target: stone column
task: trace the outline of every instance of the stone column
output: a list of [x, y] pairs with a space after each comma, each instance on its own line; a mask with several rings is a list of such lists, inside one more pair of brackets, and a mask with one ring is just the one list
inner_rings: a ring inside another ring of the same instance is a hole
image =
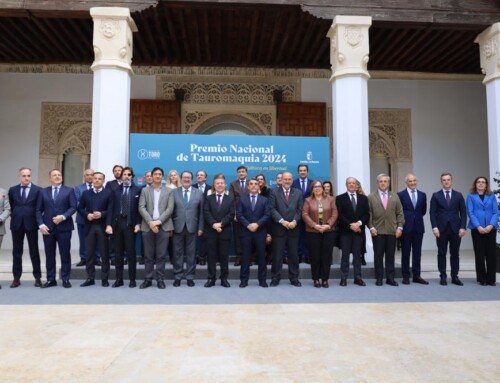
[[106, 174], [106, 180], [113, 180], [112, 168], [116, 164], [126, 165], [128, 163], [129, 147], [130, 81], [133, 73], [131, 65], [133, 46], [133, 40], [132, 33], [138, 31], [128, 8], [102, 7], [97, 7], [89, 9], [94, 22], [94, 30], [93, 43], [95, 59], [91, 67], [94, 73], [93, 89], [91, 159], [89, 167]]
[[496, 177], [496, 172], [500, 172], [500, 22], [494, 24], [478, 35], [475, 41], [480, 47], [480, 59], [482, 71], [485, 76], [483, 82], [486, 86], [487, 102], [488, 136], [489, 148], [489, 161], [490, 181], [493, 187], [496, 187], [492, 177]]
[[370, 188], [369, 137], [367, 81], [370, 77], [367, 70], [367, 65], [369, 57], [369, 39], [368, 30], [371, 25], [371, 17], [361, 16], [336, 16], [327, 35], [330, 39], [330, 58], [332, 69], [332, 75], [330, 79], [332, 86], [333, 142], [334, 153], [333, 162], [336, 194], [343, 193], [345, 189], [345, 181], [348, 176], [355, 176], [361, 183], [364, 190], [368, 192]]

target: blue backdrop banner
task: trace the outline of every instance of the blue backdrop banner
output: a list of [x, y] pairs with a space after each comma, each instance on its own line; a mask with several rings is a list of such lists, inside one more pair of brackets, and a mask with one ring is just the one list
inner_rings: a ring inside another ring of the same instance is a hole
[[144, 173], [158, 166], [163, 169], [166, 177], [169, 171], [173, 169], [178, 170], [179, 176], [183, 170], [190, 170], [194, 176], [198, 170], [205, 170], [208, 174], [207, 183], [212, 184], [213, 176], [217, 173], [224, 173], [227, 184], [236, 178], [236, 168], [241, 165], [248, 167], [248, 177], [253, 177], [260, 173], [265, 175], [268, 185], [275, 186], [275, 179], [277, 174], [287, 171], [297, 177], [297, 166], [302, 163], [309, 165], [309, 179], [329, 180], [330, 168], [329, 139], [325, 137], [246, 136], [228, 135], [183, 135], [161, 134], [130, 134], [130, 156], [129, 163], [133, 168], [136, 175], [135, 182], [139, 185], [144, 185]]

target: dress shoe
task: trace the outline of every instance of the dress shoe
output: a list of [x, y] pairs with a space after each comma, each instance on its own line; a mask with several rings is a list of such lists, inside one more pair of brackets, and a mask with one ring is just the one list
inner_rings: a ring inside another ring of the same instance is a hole
[[280, 282], [277, 280], [275, 280], [273, 279], [270, 284], [271, 287], [275, 287], [279, 285]]
[[347, 280], [345, 279], [341, 279], [339, 283], [339, 286], [347, 286]]
[[190, 287], [194, 287], [195, 285], [194, 281], [192, 279], [188, 279], [187, 282], [187, 286]]
[[174, 279], [173, 286], [175, 287], [179, 287], [181, 285], [181, 281], [180, 279], [176, 279], [175, 281]]
[[163, 280], [159, 280], [158, 282], [157, 280], [157, 287], [160, 289], [165, 289], [166, 287], [166, 286]]
[[93, 279], [88, 279], [79, 286], [81, 287], [86, 287], [91, 285], [95, 285], [95, 280]]
[[238, 259], [237, 259], [234, 264], [234, 266], [239, 267], [237, 266], [241, 266], [241, 261]]
[[269, 286], [266, 281], [262, 281], [264, 282], [260, 282], [259, 285], [259, 286], [264, 288], [268, 288]]
[[297, 280], [294, 280], [290, 282], [292, 286], [299, 287], [303, 286], [302, 285], [301, 282]]
[[86, 264], [86, 260], [81, 260], [75, 265], [78, 267], [85, 266]]
[[313, 284], [315, 288], [320, 288], [321, 286], [320, 282], [319, 280], [315, 280], [314, 279]]
[[241, 281], [241, 283], [239, 285], [240, 288], [244, 288], [248, 286], [248, 282], [246, 281]]
[[109, 287], [109, 283], [107, 279], [103, 279], [101, 283], [102, 287]]
[[409, 285], [410, 283], [410, 282], [409, 278], [403, 278], [402, 283], [404, 285]]
[[310, 262], [309, 258], [304, 258], [304, 261], [303, 262], [307, 264], [310, 264]]
[[116, 288], [124, 285], [123, 279], [118, 279], [113, 283], [112, 288]]
[[205, 288], [209, 288], [215, 286], [215, 280], [211, 279], [208, 279], [204, 286]]
[[139, 288], [142, 289], [148, 288], [152, 286], [152, 282], [149, 280], [144, 280], [140, 286]]
[[454, 284], [458, 286], [463, 286], [463, 284], [461, 280], [457, 277], [452, 279], [452, 284]]
[[366, 283], [361, 279], [356, 279], [355, 281], [354, 279], [354, 284], [355, 284], [359, 286], [366, 286]]
[[40, 278], [36, 278], [35, 281], [34, 286], [37, 287], [41, 287], [42, 285], [41, 279]]
[[443, 286], [447, 286], [447, 283], [446, 278], [441, 278], [440, 281], [440, 285]]
[[487, 283], [483, 281], [484, 282], [477, 282], [482, 286], [486, 286], [489, 284]]
[[322, 283], [322, 287], [325, 288], [329, 288], [329, 282], [327, 280], [323, 280]]
[[488, 285], [493, 287], [496, 286], [496, 282], [492, 282], [488, 283]]
[[381, 279], [377, 279], [376, 284], [376, 286], [383, 286], [383, 281]]
[[199, 265], [201, 266], [205, 266], [206, 264], [206, 260], [204, 259], [200, 259], [199, 261]]
[[71, 288], [72, 286], [69, 280], [63, 280], [63, 284], [62, 282], [63, 288]]
[[46, 288], [53, 287], [57, 286], [57, 281], [53, 280], [52, 281], [48, 281], [41, 286], [42, 288]]
[[427, 285], [430, 283], [428, 282], [421, 277], [417, 277], [415, 278], [414, 276], [413, 281], [415, 283], [426, 285]]
[[123, 262], [124, 265], [127, 265], [128, 264], [128, 260], [126, 257]]
[[387, 279], [386, 281], [386, 285], [387, 284], [391, 286], [394, 286], [395, 287], [399, 285], [395, 280], [391, 279]]
[[361, 264], [362, 266], [366, 266], [367, 264], [365, 259], [365, 255], [363, 254], [360, 255], [361, 260]]
[[102, 266], [102, 262], [100, 260], [96, 260], [95, 263], [96, 268], [97, 266], [100, 267]]
[[21, 284], [19, 279], [14, 279], [10, 286], [10, 288], [16, 288], [20, 286]]
[[288, 262], [288, 258], [283, 258], [283, 259], [282, 263], [288, 265], [289, 261]]
[[229, 282], [225, 279], [222, 279], [221, 282], [221, 286], [227, 288], [231, 287], [230, 286]]
[[141, 257], [139, 261], [139, 265], [144, 265], [144, 257]]
[[135, 288], [136, 286], [136, 281], [134, 280], [130, 280], [129, 284], [129, 288]]
[[113, 266], [115, 266], [115, 259], [111, 259], [110, 261], [110, 265]]

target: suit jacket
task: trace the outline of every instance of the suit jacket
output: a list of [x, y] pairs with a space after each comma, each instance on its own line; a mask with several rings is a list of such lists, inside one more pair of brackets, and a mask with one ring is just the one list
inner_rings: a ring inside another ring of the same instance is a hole
[[[319, 232], [313, 227], [317, 224], [319, 224], [319, 206], [318, 202], [315, 197], [312, 196], [305, 199], [303, 205], [302, 214], [302, 218], [305, 224], [305, 230], [308, 232]], [[323, 198], [322, 202], [323, 210], [323, 224], [330, 225], [331, 229], [327, 231], [334, 231], [338, 217], [338, 213], [334, 197], [328, 196]]]
[[388, 191], [388, 198], [387, 209], [384, 208], [377, 189], [368, 196], [368, 198], [370, 209], [370, 219], [368, 225], [370, 229], [374, 227], [377, 231], [378, 234], [387, 235], [395, 235], [397, 228], [399, 227], [403, 228], [405, 221], [401, 201], [396, 193]]
[[[239, 179], [234, 180], [236, 181], [231, 182], [229, 192], [230, 195], [233, 196], [235, 205], [236, 206], [238, 202], [242, 195], [247, 194], [248, 194], [248, 191], [246, 187], [243, 191], [241, 188], [241, 184]], [[245, 186], [247, 185], [248, 179], [248, 177], [245, 182]]]
[[66, 219], [56, 226], [58, 231], [70, 231], [74, 230], [74, 225], [72, 216], [76, 211], [77, 207], [75, 194], [73, 188], [62, 185], [61, 184], [57, 198], [55, 202], [52, 197], [52, 185], [41, 190], [38, 196], [36, 211], [36, 215], [38, 227], [45, 224], [52, 233], [56, 225], [52, 221], [53, 217], [59, 215], [63, 215]]
[[[86, 236], [90, 229], [92, 225], [98, 222], [105, 231], [106, 221], [110, 210], [111, 198], [111, 194], [110, 190], [102, 189], [99, 193], [95, 193], [94, 189], [90, 189], [84, 191], [81, 197], [80, 201], [78, 205], [78, 212], [85, 218], [84, 235]], [[88, 214], [90, 214], [97, 211], [101, 213], [101, 218], [98, 220], [89, 221], [87, 218]]]
[[[162, 184], [160, 191], [159, 208], [160, 215], [159, 219], [162, 223], [161, 228], [164, 231], [169, 231], [173, 230], [172, 213], [173, 215], [174, 207], [173, 190]], [[150, 231], [149, 223], [153, 220], [154, 202], [154, 186], [141, 188], [138, 210], [142, 218], [141, 231], [146, 232]]]
[[[203, 191], [204, 197], [208, 197], [207, 196], [208, 191], [212, 188], [212, 186], [208, 184], [205, 184], [204, 193]], [[191, 186], [199, 190], [198, 184], [196, 183], [195, 183]]]
[[114, 180], [107, 182], [106, 181], [105, 189], [110, 191], [114, 191], [119, 188], [121, 184], [115, 179], [116, 180]]
[[337, 196], [336, 199], [336, 204], [338, 211], [338, 224], [340, 233], [354, 233], [350, 229], [350, 224], [356, 222], [361, 221], [362, 225], [360, 234], [364, 235], [365, 231], [365, 226], [368, 222], [370, 217], [370, 209], [368, 199], [365, 195], [357, 194], [356, 197], [357, 201], [355, 210], [353, 209], [349, 193], [346, 192]]
[[431, 199], [429, 212], [432, 228], [438, 228], [439, 231], [444, 231], [449, 223], [451, 228], [454, 233], [458, 233], [461, 228], [466, 230], [467, 218], [465, 201], [461, 193], [452, 189], [450, 205], [446, 202], [445, 196], [442, 190], [440, 190], [434, 193]]
[[14, 186], [10, 188], [8, 193], [11, 210], [11, 215], [10, 230], [19, 230], [23, 227], [28, 231], [38, 230], [36, 215], [36, 207], [39, 194], [42, 189], [32, 183], [31, 188], [25, 203], [22, 202], [21, 192], [22, 193], [20, 184]]
[[270, 211], [268, 198], [258, 194], [254, 210], [252, 212], [251, 199], [250, 193], [245, 195], [246, 196], [241, 197], [237, 205], [236, 216], [242, 227], [240, 233], [240, 237], [250, 236], [252, 233], [247, 228], [248, 224], [255, 223], [259, 225], [257, 233], [267, 232], [267, 224], [270, 218]]
[[173, 190], [175, 208], [173, 216], [174, 230], [177, 233], [181, 233], [186, 226], [188, 233], [197, 233], [199, 230], [203, 232], [204, 226], [204, 212], [203, 207], [205, 198], [201, 192], [198, 189], [191, 187], [189, 202], [187, 206], [184, 205], [183, 190], [184, 190], [183, 186]]
[[308, 198], [311, 194], [311, 187], [313, 180], [312, 180], [308, 178], [307, 179], [306, 191], [304, 195], [304, 193], [302, 193], [302, 189], [301, 180], [302, 179], [298, 178], [294, 180], [292, 184], [292, 187], [300, 190], [303, 195], [303, 199], [304, 199]]
[[294, 229], [290, 230], [283, 227], [279, 222], [282, 219], [291, 222], [295, 220], [297, 224], [300, 222], [302, 214], [303, 200], [301, 191], [291, 187], [289, 194], [289, 200], [286, 201], [283, 187], [279, 187], [281, 188], [272, 190], [269, 200], [271, 215], [273, 222], [271, 226], [271, 234], [274, 236], [299, 236], [299, 226], [297, 225]]
[[[88, 186], [87, 183], [82, 183], [74, 188], [77, 205], [78, 206], [81, 199], [81, 197], [84, 191], [88, 190]], [[87, 220], [86, 221], [86, 217], [82, 216], [79, 211], [77, 211], [76, 220], [77, 224], [85, 224]]]
[[9, 200], [6, 190], [0, 188], [0, 235], [4, 235], [6, 232], [5, 227], [5, 223], [8, 218], [10, 215], [10, 210], [11, 212]]
[[495, 194], [485, 195], [483, 201], [477, 193], [468, 195], [466, 204], [469, 217], [469, 221], [468, 228], [472, 229], [476, 229], [480, 226], [484, 228], [491, 224], [496, 229], [498, 229], [498, 217], [499, 219], [498, 203]]
[[[235, 215], [234, 200], [232, 196], [225, 194], [222, 199], [221, 207], [219, 208], [217, 204], [217, 194], [215, 193], [206, 198], [204, 204], [204, 220], [205, 226], [204, 235], [206, 238], [218, 236], [220, 238], [230, 240], [231, 238], [231, 223], [233, 220]], [[219, 233], [213, 229], [212, 225], [216, 223], [221, 223], [222, 231]]]
[[403, 233], [415, 233], [422, 234], [425, 232], [425, 228], [423, 218], [427, 211], [427, 198], [425, 193], [417, 189], [417, 202], [414, 208], [413, 203], [407, 189], [405, 189], [397, 193], [402, 205], [405, 221], [403, 229]]
[[[142, 220], [142, 218], [138, 210], [139, 202], [142, 188], [134, 184], [129, 187], [128, 194], [128, 211], [126, 212], [127, 218], [127, 225], [131, 226], [140, 225]], [[124, 187], [123, 184], [111, 194], [110, 206], [107, 217], [106, 224], [112, 226], [115, 228], [121, 214], [121, 204]]]

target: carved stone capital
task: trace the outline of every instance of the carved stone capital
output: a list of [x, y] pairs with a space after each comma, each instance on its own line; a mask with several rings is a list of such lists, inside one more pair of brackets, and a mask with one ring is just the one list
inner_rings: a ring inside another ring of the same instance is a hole
[[93, 71], [104, 68], [125, 70], [133, 73], [131, 65], [133, 52], [133, 40], [132, 33], [137, 32], [137, 28], [128, 8], [108, 7], [94, 7], [89, 10], [94, 22], [93, 45], [95, 55], [95, 59], [91, 67]]
[[499, 22], [492, 25], [475, 38], [475, 43], [478, 43], [480, 47], [480, 60], [482, 73], [486, 75], [483, 82], [485, 84], [493, 80], [500, 78], [500, 22]]
[[366, 78], [370, 77], [367, 69], [367, 65], [369, 58], [369, 35], [368, 31], [371, 25], [372, 21], [371, 17], [365, 16], [336, 16], [327, 35], [330, 39], [330, 59], [332, 71], [331, 81], [339, 77], [348, 76], [361, 76]]

